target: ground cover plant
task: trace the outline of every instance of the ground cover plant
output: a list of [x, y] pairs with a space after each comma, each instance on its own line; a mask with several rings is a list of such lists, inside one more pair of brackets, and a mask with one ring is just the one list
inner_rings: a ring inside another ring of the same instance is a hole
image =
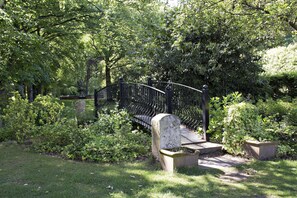
[[87, 163], [61, 159], [54, 156], [42, 155], [28, 151], [22, 146], [12, 143], [0, 143], [0, 189], [1, 197], [97, 197], [204, 197], [294, 197], [297, 193], [296, 189], [297, 181], [297, 161], [284, 160], [280, 161], [253, 162], [238, 168], [242, 171], [254, 170], [255, 174], [246, 180], [239, 182], [228, 182], [220, 180], [219, 177], [224, 172], [214, 169], [203, 169], [200, 167], [179, 169], [177, 173], [173, 174], [162, 171], [159, 165], [148, 161], [129, 163], [111, 164]]
[[[71, 159], [101, 162], [110, 162], [131, 161], [148, 155], [150, 146], [150, 140], [149, 136], [137, 129], [133, 129], [130, 116], [126, 111], [114, 109], [100, 113], [99, 112], [97, 121], [92, 116], [90, 119], [82, 120], [71, 109], [70, 105], [65, 110], [63, 102], [62, 104], [52, 97], [48, 96], [39, 96], [33, 103], [29, 103], [26, 99], [22, 99], [18, 93], [11, 98], [9, 105], [5, 108], [4, 122], [4, 126], [1, 130], [1, 140], [15, 140], [19, 143], [23, 143], [30, 144], [30, 148], [38, 152], [55, 154]], [[90, 109], [88, 104], [86, 114], [90, 113], [95, 114]]]
[[224, 148], [230, 153], [244, 155], [244, 152], [242, 146], [245, 140], [250, 139], [254, 139], [260, 141], [279, 141], [278, 150], [278, 157], [287, 158], [292, 158], [296, 159], [297, 155], [297, 141], [296, 108], [297, 106], [296, 99], [287, 99], [287, 98], [275, 100], [270, 98], [265, 101], [263, 100], [255, 101], [245, 98], [239, 93], [235, 92], [221, 98], [217, 97], [211, 98], [210, 105], [210, 124], [208, 132], [211, 136], [211, 141], [219, 142], [224, 144]]

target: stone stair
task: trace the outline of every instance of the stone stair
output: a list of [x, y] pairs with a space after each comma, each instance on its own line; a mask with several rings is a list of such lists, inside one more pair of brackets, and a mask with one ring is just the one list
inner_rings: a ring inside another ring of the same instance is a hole
[[185, 127], [186, 126], [181, 126], [181, 142], [183, 147], [193, 150], [198, 150], [200, 151], [200, 155], [207, 154], [216, 153], [222, 151], [222, 145], [220, 144], [208, 142], [205, 141], [207, 140], [202, 139], [203, 137]]
[[200, 142], [202, 143], [188, 144], [183, 144], [182, 146], [189, 149], [194, 150], [198, 150], [200, 151], [200, 155], [215, 153], [223, 151], [222, 150], [222, 145], [220, 144], [209, 142]]

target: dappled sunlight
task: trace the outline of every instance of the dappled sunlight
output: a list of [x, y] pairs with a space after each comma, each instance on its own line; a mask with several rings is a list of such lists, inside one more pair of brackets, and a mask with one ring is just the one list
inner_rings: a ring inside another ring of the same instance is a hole
[[[243, 172], [249, 169], [256, 170], [255, 174], [243, 181], [238, 182], [230, 181], [222, 181], [219, 176], [225, 173], [220, 170], [204, 169], [198, 167], [179, 169], [174, 173], [163, 172], [157, 164], [151, 164], [147, 162], [115, 164], [100, 164], [71, 161], [39, 154], [22, 151], [16, 144], [15, 146], [7, 148], [0, 147], [0, 155], [1, 159], [0, 168], [0, 188], [7, 196], [12, 195], [19, 198], [23, 193], [28, 193], [33, 196], [46, 196], [56, 197], [63, 196], [67, 197], [71, 196], [75, 197], [79, 196], [92, 197], [171, 197], [210, 197], [253, 197], [282, 196], [293, 197], [297, 192], [294, 187], [297, 185], [296, 161], [283, 161], [261, 162], [255, 161], [249, 164], [238, 167], [238, 170]], [[19, 156], [19, 160], [15, 160], [15, 156]], [[10, 152], [13, 156], [5, 154]], [[19, 165], [10, 165], [13, 163]]]

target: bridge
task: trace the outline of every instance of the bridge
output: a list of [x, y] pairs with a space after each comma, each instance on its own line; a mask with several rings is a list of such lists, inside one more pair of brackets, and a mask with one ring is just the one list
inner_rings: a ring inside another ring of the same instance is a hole
[[[183, 137], [182, 138], [183, 144], [189, 144], [201, 142], [206, 142], [206, 133], [209, 123], [209, 101], [208, 88], [205, 84], [201, 90], [182, 84], [169, 81], [168, 82], [152, 80], [152, 78], [148, 78], [146, 83], [125, 82], [121, 77], [118, 83], [105, 87], [99, 90], [95, 90], [94, 95], [95, 110], [97, 115], [98, 110], [106, 106], [117, 102], [120, 109], [126, 109], [129, 113], [133, 115], [133, 121], [149, 129], [151, 128], [151, 119], [156, 115], [160, 113], [167, 113], [176, 115], [181, 119], [182, 127], [181, 125]], [[198, 128], [202, 129], [203, 133], [200, 137], [192, 131], [197, 131]]]

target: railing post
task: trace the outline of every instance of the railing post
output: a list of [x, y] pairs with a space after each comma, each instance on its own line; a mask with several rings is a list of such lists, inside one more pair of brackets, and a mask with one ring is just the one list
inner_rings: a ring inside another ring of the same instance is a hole
[[122, 77], [120, 78], [119, 79], [119, 109], [125, 108], [124, 107], [124, 81]]
[[95, 110], [94, 114], [95, 112], [95, 117], [98, 118], [98, 95], [97, 94], [98, 90], [96, 88], [94, 91], [94, 112]]
[[153, 86], [153, 84], [152, 77], [148, 77], [147, 82], [148, 87], [149, 86]]
[[170, 84], [168, 84], [165, 89], [166, 103], [166, 109], [165, 107], [166, 113], [172, 114], [172, 99], [173, 95], [172, 88]]
[[208, 131], [209, 121], [209, 92], [208, 87], [207, 85], [203, 85], [202, 94], [202, 107], [203, 113], [202, 117], [203, 121], [203, 125], [204, 139], [207, 141], [209, 141], [209, 137], [206, 135], [207, 129]]
[[[154, 97], [153, 94], [153, 90], [151, 89], [149, 89], [148, 94], [148, 102], [151, 103], [152, 103], [154, 98], [152, 97]], [[151, 77], [148, 77], [147, 81], [147, 85], [152, 87], [153, 86], [153, 82]]]

